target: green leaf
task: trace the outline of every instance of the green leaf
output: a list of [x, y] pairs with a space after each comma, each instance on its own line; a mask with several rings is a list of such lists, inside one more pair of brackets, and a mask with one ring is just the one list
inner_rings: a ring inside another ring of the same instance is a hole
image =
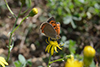
[[95, 7], [95, 13], [99, 13], [99, 11], [100, 9], [96, 9]]
[[95, 8], [100, 9], [100, 6], [97, 2], [94, 6]]
[[96, 66], [93, 60], [92, 61], [92, 62], [90, 66], [91, 67], [96, 67]]
[[69, 41], [65, 41], [63, 47], [68, 48], [69, 46]]
[[31, 59], [28, 59], [27, 62], [28, 65], [31, 66], [32, 66], [32, 64]]
[[74, 7], [73, 3], [70, 3], [69, 6], [70, 9], [73, 9]]
[[15, 67], [22, 67], [22, 65], [20, 61], [15, 61], [14, 63]]
[[37, 66], [40, 67], [44, 67], [42, 66]]
[[88, 12], [93, 13], [95, 13], [95, 8], [93, 7], [89, 7]]
[[18, 58], [19, 60], [22, 64], [26, 64], [26, 60], [23, 55], [19, 54]]
[[31, 6], [31, 0], [26, 0], [26, 4], [29, 9]]
[[67, 36], [62, 36], [61, 39], [64, 43], [65, 42], [67, 38], [65, 37]]
[[60, 6], [58, 9], [58, 14], [61, 15], [62, 14], [62, 10]]
[[71, 22], [72, 27], [75, 29], [76, 28], [76, 24], [75, 26], [73, 19]]
[[63, 20], [64, 25], [65, 24], [69, 24], [72, 20], [72, 16], [69, 15], [69, 16], [64, 17]]
[[75, 20], [79, 21], [83, 18], [80, 17], [77, 17], [73, 16], [72, 18]]
[[82, 0], [78, 0], [82, 3], [86, 2], [83, 0]]
[[69, 40], [69, 49], [70, 53], [75, 54], [76, 47], [75, 46], [76, 42], [72, 40]]
[[12, 44], [10, 48], [10, 52], [13, 48], [14, 46], [14, 41], [12, 39]]

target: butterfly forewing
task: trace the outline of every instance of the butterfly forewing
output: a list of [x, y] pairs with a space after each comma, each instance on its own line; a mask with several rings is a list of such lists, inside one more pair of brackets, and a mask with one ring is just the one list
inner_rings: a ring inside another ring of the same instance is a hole
[[60, 32], [60, 23], [58, 22], [57, 24], [56, 22], [54, 18], [55, 17], [51, 17], [47, 22], [41, 24], [40, 28], [41, 28], [42, 33], [43, 33], [47, 36], [54, 39], [60, 39], [60, 34], [59, 36]]
[[54, 28], [58, 35], [58, 28], [55, 20], [54, 17], [51, 17], [47, 22], [51, 24]]
[[40, 27], [42, 31], [42, 33], [43, 33], [47, 36], [52, 38], [56, 38], [57, 33], [51, 24], [47, 23], [42, 23]]

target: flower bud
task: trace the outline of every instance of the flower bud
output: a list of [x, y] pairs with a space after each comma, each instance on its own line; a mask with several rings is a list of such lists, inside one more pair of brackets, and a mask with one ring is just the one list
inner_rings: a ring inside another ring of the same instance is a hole
[[85, 46], [84, 50], [83, 51], [85, 57], [93, 58], [95, 56], [95, 52], [96, 53], [94, 48], [90, 46]]
[[31, 16], [32, 17], [38, 13], [38, 12], [37, 8], [34, 8], [30, 11], [29, 16]]
[[94, 55], [95, 57], [95, 53], [96, 53], [94, 48], [90, 46], [85, 46], [84, 50], [83, 51], [84, 57], [83, 62], [85, 67], [89, 67], [92, 62]]

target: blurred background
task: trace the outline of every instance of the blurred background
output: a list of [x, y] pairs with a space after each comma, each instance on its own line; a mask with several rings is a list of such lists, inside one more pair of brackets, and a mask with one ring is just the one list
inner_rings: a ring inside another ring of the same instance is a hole
[[[13, 35], [14, 44], [14, 48], [12, 49], [9, 63], [9, 67], [14, 67], [14, 65], [13, 61], [18, 61], [18, 55], [21, 54], [28, 60], [29, 59], [31, 59], [32, 65], [31, 67], [47, 67], [48, 59], [49, 55], [45, 50], [47, 43], [44, 41], [48, 38], [44, 36], [43, 36], [40, 31], [40, 24], [47, 21], [49, 18], [53, 16], [56, 20], [56, 22], [60, 22], [61, 26], [61, 30], [60, 32], [61, 38], [59, 41], [59, 43], [64, 43], [63, 49], [62, 51], [58, 49], [59, 53], [54, 53], [53, 57], [50, 59], [53, 60], [66, 56], [65, 55], [71, 54], [71, 52], [78, 56], [82, 54], [84, 46], [89, 45], [93, 46], [96, 51], [96, 55], [94, 59], [95, 64], [98, 66], [100, 66], [100, 0], [31, 0], [31, 2], [30, 2], [27, 0], [23, 0], [24, 2], [21, 13], [28, 9], [29, 9], [25, 14], [21, 15], [18, 19], [17, 25], [15, 26], [18, 26], [22, 19], [27, 15], [28, 15], [32, 8], [35, 7], [38, 9], [38, 14], [33, 17], [28, 17], [15, 32]], [[8, 50], [7, 46], [9, 42], [9, 33], [12, 29], [13, 26], [15, 22], [15, 19], [9, 11], [6, 6], [4, 0], [0, 0], [0, 55], [5, 57], [6, 58]], [[15, 15], [18, 15], [22, 3], [21, 0], [7, 0], [8, 4]], [[61, 61], [63, 62], [57, 62], [52, 64], [52, 67], [64, 67], [65, 62]], [[26, 66], [29, 67], [29, 65]]]

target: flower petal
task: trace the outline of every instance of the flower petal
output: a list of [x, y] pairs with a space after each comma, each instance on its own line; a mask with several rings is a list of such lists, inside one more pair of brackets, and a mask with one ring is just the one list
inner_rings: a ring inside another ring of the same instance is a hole
[[50, 48], [53, 46], [51, 45], [47, 45], [49, 46], [48, 49], [48, 54], [50, 50]]
[[5, 59], [1, 61], [3, 64], [8, 65], [8, 64], [5, 60]]
[[2, 67], [6, 67], [5, 66], [0, 60], [0, 65], [2, 65]]
[[54, 47], [55, 50], [58, 54], [57, 48], [58, 47]]
[[52, 45], [51, 51], [51, 55], [53, 55], [54, 51], [54, 47]]
[[65, 67], [83, 67], [83, 62], [81, 62], [77, 60], [74, 59], [74, 57], [70, 57], [72, 58], [68, 58], [65, 64]]
[[61, 50], [63, 49], [58, 46], [60, 45], [56, 45], [56, 47], [57, 47]]
[[46, 52], [48, 49], [49, 45], [48, 45], [45, 50]]

